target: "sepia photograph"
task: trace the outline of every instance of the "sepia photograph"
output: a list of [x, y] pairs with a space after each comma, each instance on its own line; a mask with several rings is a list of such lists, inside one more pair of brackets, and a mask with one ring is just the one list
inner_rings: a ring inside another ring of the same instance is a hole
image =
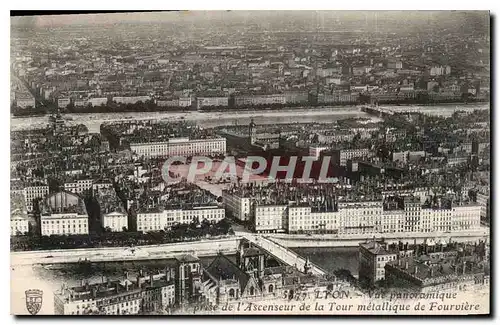
[[19, 316], [64, 315], [130, 315], [283, 316], [287, 315], [342, 316], [459, 316], [491, 314], [490, 272], [491, 93], [490, 11], [235, 10], [38, 14], [10, 12], [10, 289], [10, 314]]

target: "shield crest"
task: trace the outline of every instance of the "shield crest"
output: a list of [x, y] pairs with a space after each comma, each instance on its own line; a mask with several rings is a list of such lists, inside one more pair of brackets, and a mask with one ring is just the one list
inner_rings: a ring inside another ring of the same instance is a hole
[[31, 315], [36, 315], [40, 310], [42, 305], [43, 299], [43, 291], [41, 290], [35, 289], [25, 290], [26, 300], [26, 305], [27, 309]]

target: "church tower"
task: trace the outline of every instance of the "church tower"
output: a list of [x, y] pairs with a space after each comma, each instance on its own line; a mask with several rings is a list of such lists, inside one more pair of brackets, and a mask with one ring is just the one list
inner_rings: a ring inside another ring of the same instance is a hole
[[312, 267], [308, 257], [307, 258], [304, 265], [304, 273], [306, 274], [310, 274], [311, 272]]
[[251, 245], [247, 248], [245, 248], [243, 243], [240, 243], [239, 251], [237, 257], [237, 263], [240, 269], [247, 273], [247, 274], [252, 275], [256, 278], [260, 278], [263, 274], [265, 266], [265, 256], [264, 252], [257, 247], [252, 247]]
[[202, 270], [200, 260], [196, 257], [187, 253], [186, 255], [176, 256], [176, 263], [175, 267], [176, 271], [175, 287], [176, 295], [176, 304], [183, 305], [197, 300], [199, 295], [198, 288], [200, 287]]
[[250, 124], [249, 125], [249, 136], [250, 144], [253, 145], [256, 141], [256, 123], [255, 125], [254, 121], [252, 117]]

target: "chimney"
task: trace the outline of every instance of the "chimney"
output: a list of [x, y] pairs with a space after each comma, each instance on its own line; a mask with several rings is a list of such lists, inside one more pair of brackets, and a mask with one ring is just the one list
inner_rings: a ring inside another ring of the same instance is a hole
[[127, 280], [125, 280], [125, 286], [127, 292], [129, 289], [129, 281]]
[[93, 298], [95, 299], [97, 295], [97, 289], [98, 288], [94, 287], [92, 289], [92, 298]]
[[140, 277], [143, 277], [143, 269], [141, 268], [139, 272]]
[[150, 278], [150, 285], [153, 286], [153, 276], [151, 273]]
[[81, 287], [84, 287], [85, 286], [85, 282], [83, 278], [81, 281]]
[[119, 285], [118, 281], [115, 285], [116, 293], [120, 292], [119, 291]]
[[408, 261], [406, 261], [405, 264], [405, 269], [408, 269]]
[[462, 274], [465, 274], [466, 272], [466, 261], [464, 261], [463, 264], [462, 270]]
[[415, 265], [414, 270], [414, 274], [417, 274], [418, 272], [418, 267], [419, 266]]
[[128, 279], [129, 274], [127, 270], [125, 273], [125, 279]]
[[138, 288], [142, 287], [141, 286], [141, 280], [139, 279], [141, 279], [139, 275], [138, 275], [136, 279], [136, 283]]

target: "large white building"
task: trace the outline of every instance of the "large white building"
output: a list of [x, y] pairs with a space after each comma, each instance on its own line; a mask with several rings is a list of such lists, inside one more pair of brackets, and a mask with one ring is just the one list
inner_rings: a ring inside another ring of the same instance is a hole
[[114, 232], [119, 232], [123, 231], [123, 227], [128, 229], [128, 216], [122, 202], [118, 197], [116, 193], [114, 188], [110, 187], [111, 188], [102, 188], [95, 192], [94, 196], [99, 205], [100, 218], [101, 226], [106, 230]]
[[268, 95], [253, 95], [235, 96], [235, 106], [244, 106], [261, 105], [284, 104], [286, 103], [286, 96], [283, 94], [272, 94]]
[[35, 108], [36, 102], [35, 104], [35, 99], [33, 96], [27, 95], [29, 96], [22, 97], [16, 96], [15, 100], [17, 108], [18, 107], [23, 108], [32, 107], [30, 108]]
[[102, 97], [104, 98], [92, 98], [88, 99], [88, 103], [89, 103], [93, 106], [99, 106], [107, 104], [108, 100], [106, 97]]
[[196, 101], [197, 103], [197, 109], [199, 109], [205, 107], [221, 107], [219, 106], [227, 107], [229, 103], [229, 101], [228, 97], [197, 97]]
[[173, 156], [180, 155], [178, 156], [201, 155], [224, 154], [226, 151], [226, 138], [199, 139], [191, 140], [187, 138], [177, 138], [175, 139], [169, 139], [169, 155]]
[[340, 159], [340, 166], [346, 166], [348, 160], [355, 158], [369, 157], [373, 155], [373, 154], [369, 149], [365, 148], [363, 149], [345, 149], [339, 150]]
[[10, 234], [11, 236], [15, 236], [21, 234], [21, 235], [29, 232], [29, 221], [27, 217], [27, 216], [16, 215], [12, 216], [11, 214], [10, 225]]
[[114, 96], [112, 100], [119, 104], [133, 104], [139, 102], [143, 102], [143, 103], [150, 100], [151, 99], [150, 96], [132, 96], [128, 97], [122, 96]]
[[180, 107], [190, 107], [192, 105], [192, 101], [191, 97], [180, 97], [178, 101], [179, 108]]
[[201, 221], [206, 220], [212, 223], [216, 223], [225, 218], [225, 209], [218, 206], [203, 206], [199, 207], [195, 207], [190, 209], [169, 209], [146, 212], [137, 212], [137, 231], [147, 232], [150, 231], [168, 230], [175, 224], [188, 224], [195, 220]]
[[123, 227], [128, 229], [128, 217], [126, 213], [117, 211], [112, 211], [114, 212], [105, 213], [101, 215], [101, 223], [102, 227], [106, 229], [107, 228], [114, 232], [119, 232], [123, 231]]
[[174, 138], [164, 142], [134, 143], [130, 144], [131, 151], [132, 151], [141, 156], [148, 157], [188, 156], [203, 155], [215, 155], [224, 154], [226, 151], [226, 138], [195, 139], [191, 140], [188, 138]]
[[58, 108], [65, 108], [71, 103], [71, 99], [69, 98], [58, 98], [57, 104]]
[[10, 235], [13, 236], [29, 232], [29, 221], [27, 213], [26, 208], [25, 202], [22, 193], [17, 192], [11, 192], [10, 199], [11, 210], [10, 221]]
[[88, 217], [84, 202], [78, 195], [68, 192], [63, 191], [61, 192], [53, 193], [47, 198], [42, 209], [40, 220], [41, 224], [41, 232], [42, 236], [58, 235], [89, 234]]
[[254, 222], [253, 226], [255, 231], [260, 233], [265, 232], [283, 232], [287, 229], [288, 221], [288, 205], [256, 205], [253, 207], [254, 211]]

